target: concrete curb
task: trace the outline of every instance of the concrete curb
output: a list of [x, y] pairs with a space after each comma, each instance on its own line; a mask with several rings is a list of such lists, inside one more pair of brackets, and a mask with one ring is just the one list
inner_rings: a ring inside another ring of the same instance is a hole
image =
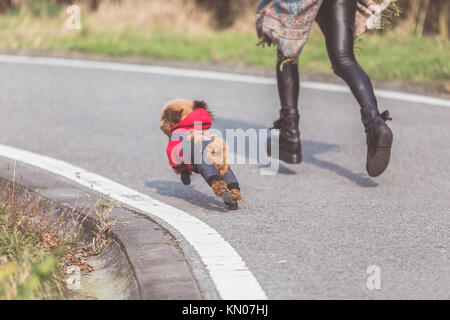
[[[195, 300], [202, 299], [199, 287], [184, 256], [173, 237], [163, 228], [151, 219], [144, 217], [133, 211], [119, 207], [111, 210], [110, 218], [118, 220], [112, 231], [114, 238], [119, 245], [128, 262], [131, 267], [138, 286], [140, 298], [146, 300]], [[114, 205], [120, 205], [92, 191], [70, 182], [61, 177], [12, 160], [0, 157], [0, 183], [14, 181], [16, 185], [20, 186], [29, 191], [69, 209], [79, 214], [86, 208], [90, 208], [100, 199]]]

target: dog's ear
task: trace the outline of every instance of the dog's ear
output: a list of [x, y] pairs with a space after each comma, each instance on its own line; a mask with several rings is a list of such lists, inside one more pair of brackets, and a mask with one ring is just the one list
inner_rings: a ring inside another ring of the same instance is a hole
[[202, 100], [194, 100], [193, 103], [193, 110], [199, 109], [203, 109], [207, 111], [209, 114], [212, 120], [214, 120], [214, 115], [212, 111], [209, 108], [206, 102]]
[[194, 100], [193, 103], [193, 108], [194, 110], [197, 109], [201, 108], [206, 110], [208, 107], [207, 108], [207, 103], [205, 101], [201, 100]]
[[160, 124], [160, 128], [166, 135], [170, 137], [172, 127], [180, 122], [182, 117], [183, 109], [178, 109], [171, 108], [164, 110], [164, 111], [161, 118]]

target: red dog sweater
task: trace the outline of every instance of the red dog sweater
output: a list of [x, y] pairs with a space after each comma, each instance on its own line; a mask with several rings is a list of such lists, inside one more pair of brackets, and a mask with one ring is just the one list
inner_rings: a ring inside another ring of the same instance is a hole
[[196, 171], [194, 166], [188, 160], [184, 158], [181, 146], [182, 137], [186, 137], [189, 131], [194, 129], [199, 130], [206, 130], [210, 128], [212, 124], [212, 120], [209, 112], [204, 109], [200, 108], [195, 110], [190, 113], [181, 121], [171, 129], [171, 136], [166, 150], [170, 166], [174, 167], [178, 167], [182, 165], [182, 164], [186, 164], [191, 170]]

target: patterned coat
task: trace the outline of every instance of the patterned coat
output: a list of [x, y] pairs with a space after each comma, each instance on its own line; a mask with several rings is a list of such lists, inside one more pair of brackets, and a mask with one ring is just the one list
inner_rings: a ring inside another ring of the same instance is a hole
[[[296, 57], [300, 54], [307, 39], [312, 25], [324, 0], [259, 0], [256, 12], [256, 27], [258, 36], [263, 44], [265, 43], [270, 45], [275, 44], [284, 55], [290, 57]], [[385, 0], [378, 5], [374, 0], [358, 0], [354, 31], [356, 36], [363, 34], [368, 29], [380, 28], [379, 24], [381, 13], [397, 0]]]

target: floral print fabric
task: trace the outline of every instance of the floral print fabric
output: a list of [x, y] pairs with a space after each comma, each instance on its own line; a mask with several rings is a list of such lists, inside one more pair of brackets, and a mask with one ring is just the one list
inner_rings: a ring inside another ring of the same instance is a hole
[[[277, 46], [284, 56], [290, 56], [297, 57], [301, 52], [308, 38], [311, 27], [323, 2], [328, 0], [259, 0], [256, 11], [256, 27], [258, 36], [262, 43], [273, 44]], [[381, 4], [377, 4], [374, 0], [357, 0], [357, 7], [354, 30], [356, 36], [363, 34], [368, 29], [380, 28], [379, 24], [382, 11], [388, 8], [393, 1], [391, 0], [384, 0]]]

